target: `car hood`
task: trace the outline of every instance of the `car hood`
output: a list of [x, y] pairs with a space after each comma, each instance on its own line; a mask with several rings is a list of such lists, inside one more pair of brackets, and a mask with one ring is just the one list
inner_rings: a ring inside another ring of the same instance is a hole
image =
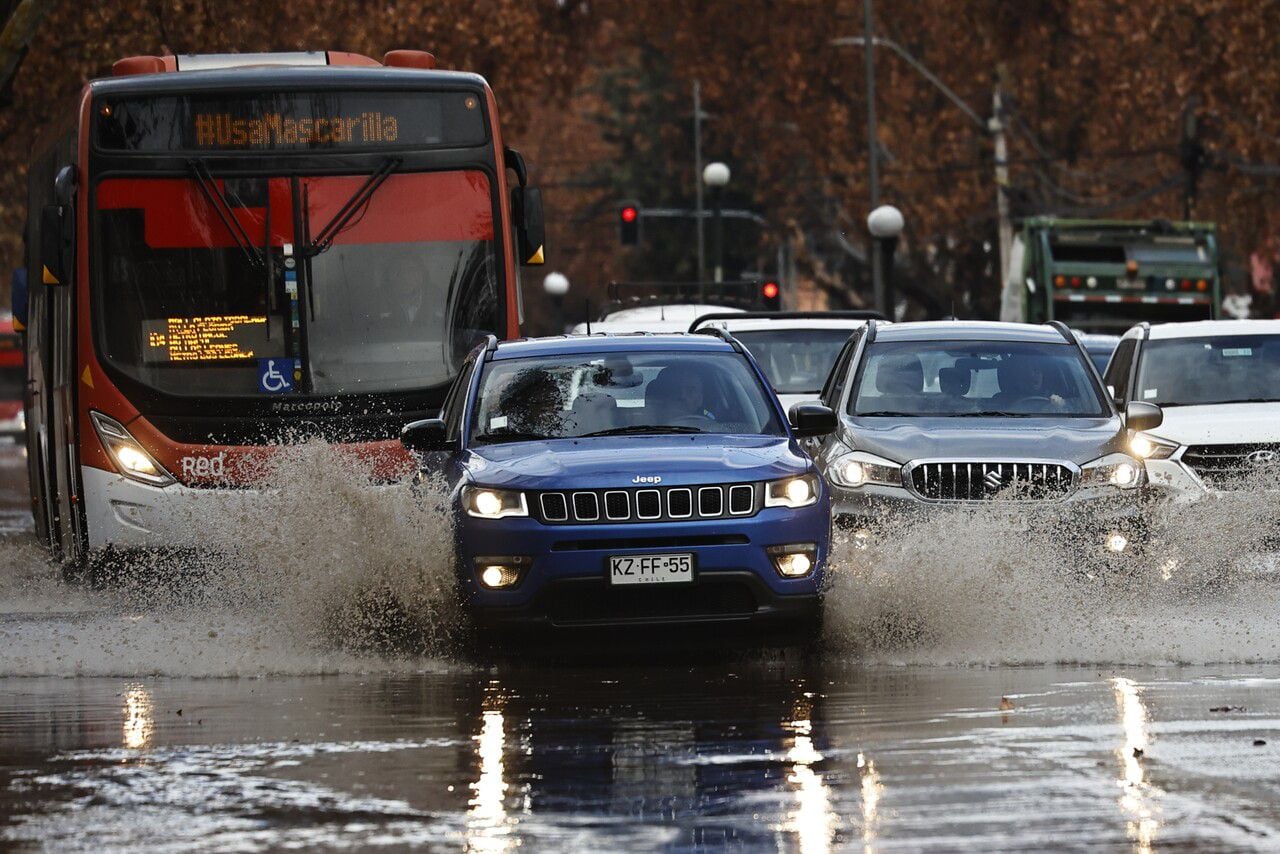
[[878, 455], [899, 463], [925, 459], [985, 460], [1066, 460], [1079, 465], [1123, 449], [1123, 435], [1119, 418], [959, 418], [937, 417], [897, 418], [844, 418], [841, 431], [844, 443], [855, 449]]
[[[811, 467], [808, 459], [793, 441], [786, 437], [713, 435], [667, 435], [566, 439], [481, 446], [468, 451], [464, 464], [473, 481], [484, 485], [524, 489], [603, 488], [645, 487], [660, 482], [663, 486], [767, 480], [797, 474]], [[662, 478], [658, 481], [646, 480], [636, 482], [635, 478]]]
[[1150, 435], [1183, 444], [1242, 444], [1254, 442], [1280, 442], [1280, 403], [1221, 404], [1196, 406], [1172, 406], [1163, 408], [1163, 422], [1159, 427], [1146, 432]]

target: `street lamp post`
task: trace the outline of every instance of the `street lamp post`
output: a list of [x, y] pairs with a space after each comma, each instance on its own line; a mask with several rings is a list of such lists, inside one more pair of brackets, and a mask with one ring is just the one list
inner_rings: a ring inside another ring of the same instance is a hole
[[[986, 120], [912, 54], [896, 42], [890, 39], [871, 35], [869, 10], [866, 25], [868, 35], [831, 39], [832, 45], [864, 47], [869, 55], [876, 46], [887, 48], [901, 58], [947, 98], [976, 125], [992, 138], [994, 152], [1000, 258], [1000, 287], [1008, 277], [1009, 256], [1012, 244], [1012, 227], [1007, 189], [1009, 181], [1003, 103], [1003, 68], [999, 69], [993, 99], [993, 116]], [[869, 118], [874, 114], [874, 97], [873, 69], [868, 65], [868, 102]], [[873, 137], [870, 164], [874, 184], [877, 174], [877, 153]], [[872, 206], [877, 203], [876, 188], [872, 189]], [[874, 136], [874, 124], [869, 126], [869, 132]]]
[[563, 334], [566, 327], [564, 312], [564, 299], [570, 288], [570, 283], [567, 277], [561, 273], [553, 271], [545, 276], [543, 283], [544, 291], [550, 299], [553, 307], [553, 324], [554, 334]]
[[[731, 175], [730, 169], [725, 163], [717, 161], [708, 164], [703, 171], [703, 181], [711, 191], [713, 204], [715, 251], [714, 280], [718, 285], [724, 281], [724, 249], [722, 203], [723, 188], [729, 183]], [[705, 283], [702, 287], [702, 298], [705, 303]]]
[[902, 212], [892, 205], [882, 205], [871, 211], [867, 218], [867, 227], [875, 243], [874, 256], [878, 261], [882, 272], [881, 289], [877, 293], [877, 309], [883, 312], [891, 320], [895, 319], [893, 286], [894, 256], [897, 243], [905, 224]]

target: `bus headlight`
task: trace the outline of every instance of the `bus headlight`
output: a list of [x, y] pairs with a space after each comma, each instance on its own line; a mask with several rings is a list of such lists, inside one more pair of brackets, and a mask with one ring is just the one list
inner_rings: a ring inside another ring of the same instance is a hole
[[1087, 464], [1082, 469], [1080, 483], [1081, 488], [1095, 488], [1109, 486], [1126, 490], [1136, 488], [1142, 484], [1145, 470], [1141, 462], [1124, 454], [1112, 454]]
[[479, 518], [490, 519], [498, 519], [515, 516], [529, 516], [525, 495], [520, 491], [471, 486], [465, 486], [462, 492], [462, 503], [468, 515]]
[[1146, 460], [1162, 460], [1170, 457], [1178, 450], [1178, 445], [1153, 438], [1143, 433], [1134, 433], [1129, 442], [1129, 449], [1136, 457]]
[[117, 469], [123, 476], [148, 485], [163, 487], [175, 482], [174, 478], [165, 470], [119, 422], [97, 411], [90, 411], [90, 418], [101, 443]]
[[801, 508], [814, 504], [817, 500], [819, 489], [819, 483], [816, 475], [811, 473], [799, 476], [772, 481], [766, 484], [765, 507], [774, 507]]

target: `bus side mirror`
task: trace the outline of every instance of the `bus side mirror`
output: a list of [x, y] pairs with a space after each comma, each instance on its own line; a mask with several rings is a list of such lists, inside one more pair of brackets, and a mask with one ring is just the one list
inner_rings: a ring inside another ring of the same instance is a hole
[[545, 264], [545, 221], [540, 188], [519, 186], [511, 189], [511, 208], [516, 231], [519, 252], [521, 263], [527, 266], [537, 266]]
[[411, 451], [422, 453], [445, 451], [450, 450], [452, 444], [448, 441], [445, 423], [440, 417], [412, 422], [403, 427], [400, 436], [401, 444]]
[[1159, 406], [1139, 401], [1131, 401], [1125, 409], [1125, 426], [1132, 431], [1139, 432], [1154, 429], [1160, 426], [1163, 421], [1163, 413]]
[[40, 230], [40, 247], [41, 281], [47, 285], [57, 285], [70, 284], [73, 265], [73, 255], [72, 251], [74, 227], [70, 208], [62, 205], [46, 205], [41, 209]]

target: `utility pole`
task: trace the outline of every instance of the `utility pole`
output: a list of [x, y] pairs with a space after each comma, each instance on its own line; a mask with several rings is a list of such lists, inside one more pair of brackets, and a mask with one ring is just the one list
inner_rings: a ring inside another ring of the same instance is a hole
[[998, 218], [999, 274], [999, 285], [1002, 290], [1008, 278], [1013, 236], [1007, 189], [1009, 185], [1008, 155], [1003, 108], [1003, 89], [1008, 68], [1002, 63], [997, 66], [995, 86], [993, 93], [993, 112], [988, 124], [989, 130], [993, 137]]
[[703, 173], [701, 143], [701, 132], [702, 114], [700, 88], [700, 81], [694, 80], [692, 86], [693, 103], [695, 178], [695, 194], [697, 257], [697, 268], [701, 303], [706, 303], [705, 284], [706, 279], [705, 234], [703, 218], [704, 205], [703, 190]]
[[[875, 45], [872, 0], [863, 0], [864, 14], [865, 65], [868, 153], [868, 171], [870, 206], [872, 210], [878, 207], [880, 198], [875, 99], [876, 92], [874, 54]], [[876, 309], [887, 316], [891, 316], [887, 302], [882, 261], [873, 238], [869, 244], [874, 302]]]

